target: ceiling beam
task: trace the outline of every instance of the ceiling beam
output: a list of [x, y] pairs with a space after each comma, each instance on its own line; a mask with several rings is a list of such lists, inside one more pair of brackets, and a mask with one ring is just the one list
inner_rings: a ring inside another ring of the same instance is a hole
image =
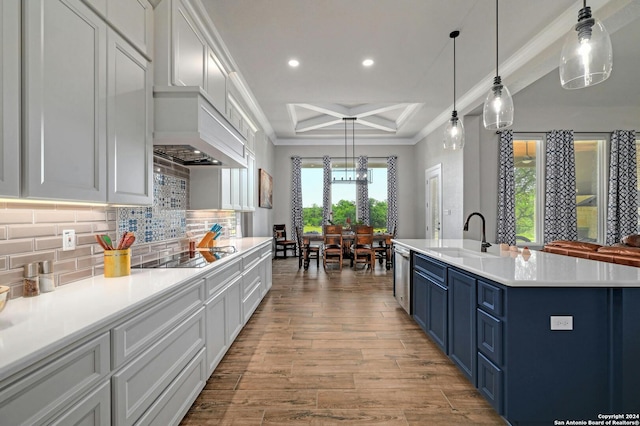
[[331, 116], [323, 115], [304, 120], [296, 123], [295, 129], [296, 133], [300, 133], [318, 129], [334, 125], [343, 122], [342, 118], [338, 118]]

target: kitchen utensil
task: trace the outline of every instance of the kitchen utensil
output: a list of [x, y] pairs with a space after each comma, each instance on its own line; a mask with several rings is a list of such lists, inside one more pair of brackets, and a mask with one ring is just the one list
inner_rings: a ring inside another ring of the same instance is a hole
[[95, 235], [95, 238], [98, 243], [103, 249], [104, 250], [109, 250], [109, 249], [104, 241], [103, 242], [102, 235]]
[[7, 286], [0, 286], [0, 312], [3, 310], [6, 305], [8, 301], [9, 291], [11, 289]]
[[116, 248], [117, 250], [121, 250], [122, 248], [128, 233], [129, 232], [124, 232], [122, 236], [119, 241], [118, 245]]
[[108, 250], [112, 250], [114, 249], [110, 237], [107, 235], [102, 235], [102, 239], [108, 248]]
[[131, 247], [135, 240], [135, 234], [131, 232], [128, 232], [124, 240], [122, 247], [119, 249], [124, 250], [125, 250]]

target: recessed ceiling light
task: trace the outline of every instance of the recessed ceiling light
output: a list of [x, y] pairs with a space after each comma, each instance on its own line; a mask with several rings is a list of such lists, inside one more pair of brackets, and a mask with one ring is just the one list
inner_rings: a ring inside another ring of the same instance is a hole
[[201, 152], [198, 150], [197, 150], [192, 151], [196, 154], [200, 154]]
[[288, 61], [288, 65], [291, 67], [298, 67], [300, 63], [299, 62], [299, 61], [295, 59], [292, 59]]
[[365, 59], [362, 63], [363, 66], [368, 67], [372, 66], [374, 63], [375, 62], [371, 59]]

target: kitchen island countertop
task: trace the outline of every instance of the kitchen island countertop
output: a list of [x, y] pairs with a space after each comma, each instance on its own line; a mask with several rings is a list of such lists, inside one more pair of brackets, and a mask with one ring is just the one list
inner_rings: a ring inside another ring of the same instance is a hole
[[393, 243], [423, 254], [447, 264], [510, 287], [635, 287], [640, 287], [640, 268], [560, 255], [530, 249], [530, 256], [523, 256], [521, 247], [518, 253], [500, 250], [499, 245], [495, 244], [488, 248], [486, 253], [480, 253], [480, 241], [464, 239], [445, 239], [441, 240], [421, 239], [394, 239]]

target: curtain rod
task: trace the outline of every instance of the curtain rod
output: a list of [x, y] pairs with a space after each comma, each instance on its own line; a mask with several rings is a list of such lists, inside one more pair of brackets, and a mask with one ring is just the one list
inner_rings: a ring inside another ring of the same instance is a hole
[[[389, 155], [391, 156], [384, 156], [386, 157], [378, 156], [367, 156], [368, 159], [387, 159], [390, 157], [394, 157], [394, 155]], [[323, 160], [323, 157], [308, 157], [294, 156], [297, 157], [298, 157], [304, 160], [310, 159], [319, 160]], [[342, 159], [342, 157], [333, 157], [329, 156], [332, 158], [338, 158]], [[292, 160], [294, 157], [293, 155], [291, 158]]]

